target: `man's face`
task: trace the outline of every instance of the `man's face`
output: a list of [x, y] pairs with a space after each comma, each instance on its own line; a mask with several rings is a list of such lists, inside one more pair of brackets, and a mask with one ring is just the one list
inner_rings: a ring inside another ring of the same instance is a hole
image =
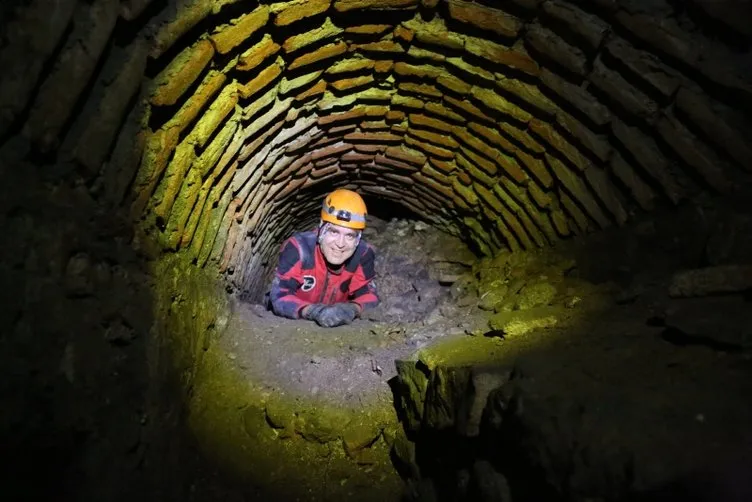
[[340, 265], [352, 256], [358, 243], [359, 239], [358, 231], [329, 223], [323, 226], [321, 232], [319, 240], [320, 247], [325, 258], [330, 264], [336, 266]]

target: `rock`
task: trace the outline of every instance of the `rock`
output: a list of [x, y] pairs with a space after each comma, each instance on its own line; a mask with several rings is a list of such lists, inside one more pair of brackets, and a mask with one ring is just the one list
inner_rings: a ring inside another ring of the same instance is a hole
[[345, 430], [342, 437], [343, 447], [346, 453], [352, 458], [356, 458], [360, 451], [371, 446], [380, 437], [382, 430], [377, 424], [366, 422], [359, 422], [352, 425]]
[[472, 467], [472, 474], [469, 495], [469, 500], [481, 502], [511, 502], [511, 492], [506, 478], [500, 473], [486, 460], [477, 460]]
[[722, 265], [713, 267], [689, 270], [676, 273], [672, 278], [669, 290], [670, 297], [689, 297], [706, 296], [714, 294], [733, 293], [743, 292], [752, 289], [752, 265]]
[[458, 422], [458, 418], [464, 415], [470, 386], [470, 377], [471, 371], [470, 367], [448, 368], [439, 366], [432, 371], [429, 384], [427, 388], [424, 408], [423, 425], [423, 430], [429, 429], [435, 431], [440, 431], [455, 427]]
[[105, 340], [114, 345], [123, 346], [128, 345], [136, 338], [136, 334], [133, 328], [125, 324], [121, 321], [118, 321], [106, 328], [105, 335]]
[[545, 282], [542, 282], [530, 285], [526, 285], [520, 292], [516, 305], [517, 310], [526, 310], [537, 307], [549, 305], [556, 295], [557, 291], [553, 285]]
[[402, 476], [409, 479], [416, 479], [419, 475], [419, 469], [416, 458], [416, 445], [408, 439], [403, 429], [399, 428], [396, 433], [391, 451], [394, 459], [395, 467]]
[[497, 306], [503, 302], [509, 293], [509, 286], [501, 280], [498, 280], [491, 284], [488, 290], [487, 290], [480, 295], [480, 301], [478, 305], [482, 310], [493, 311]]
[[425, 395], [428, 384], [428, 374], [418, 367], [416, 361], [409, 361], [397, 360], [395, 363], [398, 374], [393, 391], [397, 405], [402, 412], [405, 419], [405, 427], [408, 432], [417, 431], [423, 419], [423, 414]]
[[520, 312], [516, 312], [508, 313], [504, 312], [496, 314], [490, 318], [489, 323], [490, 328], [502, 332], [505, 337], [522, 335], [536, 329], [549, 328], [557, 325], [558, 321], [554, 314], [554, 309], [551, 307], [544, 307]]

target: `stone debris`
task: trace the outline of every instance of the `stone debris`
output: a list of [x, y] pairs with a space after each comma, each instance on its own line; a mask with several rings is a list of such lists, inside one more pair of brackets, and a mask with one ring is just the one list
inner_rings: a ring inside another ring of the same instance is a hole
[[746, 265], [721, 265], [713, 267], [685, 271], [675, 274], [669, 287], [669, 294], [673, 297], [692, 297], [744, 292], [752, 289], [752, 266]]

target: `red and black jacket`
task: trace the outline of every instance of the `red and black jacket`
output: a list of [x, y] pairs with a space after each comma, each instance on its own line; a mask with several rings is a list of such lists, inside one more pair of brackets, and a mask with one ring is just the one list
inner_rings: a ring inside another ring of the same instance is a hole
[[374, 264], [375, 254], [373, 247], [361, 239], [353, 255], [341, 266], [335, 270], [329, 268], [317, 243], [318, 230], [312, 230], [295, 234], [282, 244], [279, 261], [270, 292], [271, 309], [278, 315], [295, 319], [300, 317], [300, 312], [305, 306], [315, 303], [331, 304], [343, 302], [355, 302], [362, 310], [378, 305], [379, 300], [373, 279], [375, 274]]

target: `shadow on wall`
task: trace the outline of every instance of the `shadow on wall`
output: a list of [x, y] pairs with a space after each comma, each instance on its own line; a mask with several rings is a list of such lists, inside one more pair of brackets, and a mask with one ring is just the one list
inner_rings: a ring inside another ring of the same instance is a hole
[[0, 146], [0, 219], [4, 236], [0, 259], [0, 408], [1, 482], [7, 500], [148, 500], [185, 499], [190, 480], [203, 479], [188, 473], [195, 467], [208, 478], [212, 466], [197, 467], [200, 461], [182, 431], [182, 405], [165, 358], [171, 355], [151, 337], [155, 318], [154, 282], [147, 258], [133, 249], [133, 228], [97, 187], [107, 183], [107, 179], [94, 182], [78, 173], [74, 166], [29, 163], [27, 146], [13, 140]]

